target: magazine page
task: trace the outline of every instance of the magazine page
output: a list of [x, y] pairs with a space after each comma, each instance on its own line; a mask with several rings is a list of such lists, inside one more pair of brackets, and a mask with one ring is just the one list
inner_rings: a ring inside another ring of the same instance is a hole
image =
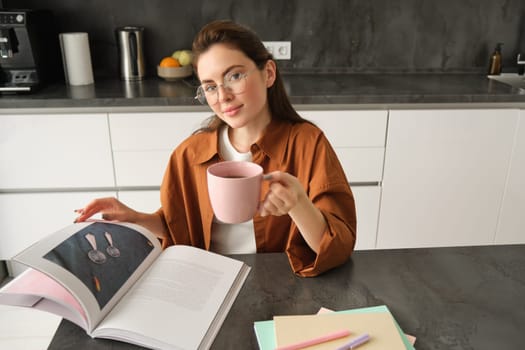
[[85, 313], [87, 326], [86, 330], [89, 334], [149, 266], [162, 251], [158, 240], [153, 234], [142, 227], [134, 224], [112, 222], [96, 221], [73, 224], [55, 233], [36, 243], [16, 256], [13, 259], [51, 277], [68, 290], [78, 302]]
[[87, 330], [87, 319], [84, 311], [76, 299], [60, 284], [48, 276], [31, 268], [27, 268], [22, 274], [0, 289], [0, 304], [32, 308], [52, 313], [68, 320]]
[[167, 248], [150, 268], [97, 327], [94, 336], [116, 339], [156, 349], [207, 349], [213, 341], [245, 280], [250, 268], [241, 261], [193, 247], [182, 245], [176, 245]]

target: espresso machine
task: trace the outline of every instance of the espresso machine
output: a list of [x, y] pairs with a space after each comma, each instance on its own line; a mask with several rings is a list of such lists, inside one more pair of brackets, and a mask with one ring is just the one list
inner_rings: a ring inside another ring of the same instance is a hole
[[63, 78], [62, 66], [58, 36], [52, 14], [45, 10], [26, 10], [0, 9], [0, 93], [10, 93], [33, 92], [44, 84], [58, 80]]

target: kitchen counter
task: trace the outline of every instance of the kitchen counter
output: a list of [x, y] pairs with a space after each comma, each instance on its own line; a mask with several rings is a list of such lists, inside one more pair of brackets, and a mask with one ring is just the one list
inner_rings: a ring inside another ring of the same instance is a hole
[[[286, 88], [294, 105], [298, 108], [350, 108], [407, 108], [407, 106], [428, 106], [434, 108], [465, 105], [471, 107], [478, 105], [486, 106], [525, 107], [525, 91], [516, 89], [478, 74], [348, 74], [326, 73], [290, 73], [283, 75]], [[96, 79], [95, 85], [74, 87], [61, 84], [54, 84], [44, 87], [35, 93], [22, 95], [0, 95], [0, 113], [20, 113], [27, 109], [45, 109], [45, 112], [60, 109], [91, 111], [149, 111], [164, 110], [168, 111], [199, 110], [208, 110], [207, 106], [201, 106], [193, 97], [198, 81], [194, 78], [173, 82], [168, 82], [155, 77], [138, 82], [126, 82], [115, 79]]]

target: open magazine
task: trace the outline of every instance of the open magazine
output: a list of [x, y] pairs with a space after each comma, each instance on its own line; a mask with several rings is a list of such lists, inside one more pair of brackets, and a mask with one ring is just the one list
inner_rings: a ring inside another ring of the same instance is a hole
[[163, 250], [157, 238], [143, 227], [127, 223], [103, 222], [85, 222], [71, 225], [32, 245], [12, 259], [29, 267], [25, 272], [0, 289], [0, 304], [35, 308], [56, 314], [82, 327], [91, 337], [108, 338], [157, 349], [206, 349], [210, 347], [245, 280], [250, 268], [241, 261], [189, 246], [175, 245]]

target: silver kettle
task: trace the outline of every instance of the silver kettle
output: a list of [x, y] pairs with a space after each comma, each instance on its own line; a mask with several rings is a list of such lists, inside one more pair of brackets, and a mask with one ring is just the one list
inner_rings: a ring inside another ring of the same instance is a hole
[[124, 26], [116, 29], [116, 32], [120, 63], [120, 77], [124, 80], [143, 80], [145, 73], [145, 67], [143, 51], [143, 36], [144, 28], [137, 26]]

